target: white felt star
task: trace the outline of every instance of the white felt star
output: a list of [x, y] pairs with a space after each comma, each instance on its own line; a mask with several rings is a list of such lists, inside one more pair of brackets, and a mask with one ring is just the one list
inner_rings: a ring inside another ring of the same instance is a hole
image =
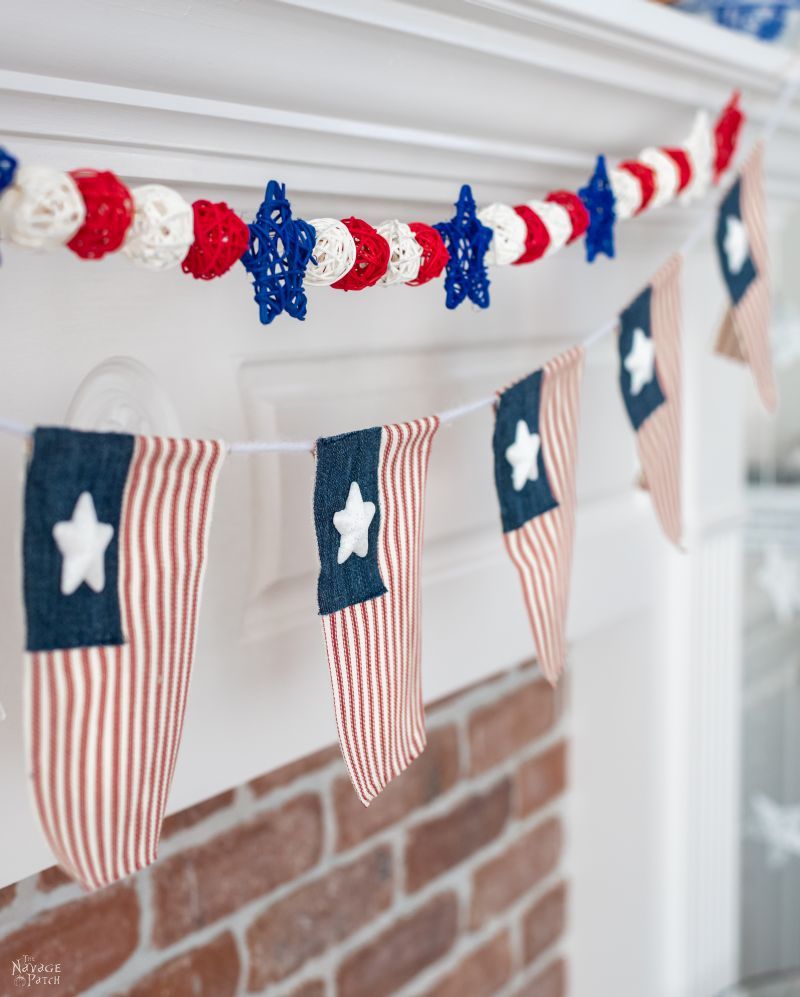
[[769, 597], [777, 620], [782, 623], [792, 622], [800, 608], [800, 566], [797, 561], [788, 559], [780, 547], [772, 544], [767, 550], [761, 566], [756, 576], [756, 583]]
[[114, 528], [109, 524], [98, 522], [92, 495], [88, 491], [82, 493], [77, 500], [71, 520], [56, 523], [52, 531], [54, 539], [62, 555], [61, 591], [64, 596], [75, 592], [84, 581], [94, 592], [101, 592], [105, 586], [105, 553], [114, 533]]
[[359, 557], [365, 557], [368, 552], [368, 531], [376, 510], [374, 502], [364, 502], [357, 482], [352, 482], [344, 509], [334, 513], [333, 523], [341, 538], [336, 562], [341, 565], [354, 553]]
[[723, 242], [723, 247], [727, 260], [728, 268], [731, 274], [738, 275], [742, 269], [748, 257], [749, 251], [749, 242], [746, 229], [741, 219], [735, 215], [728, 215], [726, 221], [726, 230]]
[[643, 329], [635, 328], [633, 335], [632, 347], [624, 360], [624, 366], [631, 378], [630, 394], [634, 396], [638, 395], [644, 387], [653, 380], [655, 365], [655, 348], [652, 338], [646, 335]]
[[519, 420], [516, 426], [515, 441], [505, 450], [505, 456], [512, 468], [512, 483], [515, 491], [521, 491], [528, 481], [534, 481], [538, 479], [539, 472], [538, 461], [541, 442], [539, 433], [532, 433], [524, 420]]
[[750, 837], [763, 841], [768, 847], [768, 860], [771, 867], [780, 867], [792, 855], [800, 857], [800, 806], [783, 806], [763, 794], [758, 794], [751, 798], [752, 818], [749, 828]]

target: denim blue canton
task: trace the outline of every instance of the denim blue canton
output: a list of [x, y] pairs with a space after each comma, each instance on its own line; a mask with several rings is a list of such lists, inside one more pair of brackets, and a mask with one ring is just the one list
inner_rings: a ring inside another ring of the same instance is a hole
[[503, 531], [510, 532], [519, 528], [532, 519], [558, 506], [549, 483], [543, 457], [546, 441], [542, 438], [538, 456], [538, 478], [532, 481], [528, 480], [520, 491], [514, 491], [512, 475], [512, 467], [506, 457], [506, 451], [515, 441], [517, 425], [520, 420], [526, 423], [531, 434], [539, 433], [541, 386], [543, 374], [540, 369], [507, 389], [499, 396], [493, 439], [495, 480], [500, 506]]
[[[134, 437], [125, 434], [83, 432], [58, 428], [40, 428], [35, 431], [32, 456], [28, 469], [25, 490], [25, 517], [23, 541], [23, 565], [28, 651], [42, 651], [106, 645], [122, 645], [125, 641], [122, 631], [118, 591], [119, 529], [123, 494], [133, 453]], [[97, 594], [84, 583], [70, 596], [61, 593], [62, 556], [53, 537], [53, 527], [57, 522], [70, 520], [79, 497], [84, 491], [91, 494], [99, 522], [113, 525], [114, 533], [105, 553], [105, 588]]]
[[[321, 615], [326, 615], [385, 594], [387, 590], [381, 578], [378, 562], [378, 542], [381, 511], [378, 480], [382, 429], [377, 427], [318, 440], [316, 446], [316, 475], [314, 495], [314, 516], [321, 570], [318, 581], [318, 606]], [[358, 483], [363, 501], [375, 503], [376, 511], [368, 530], [368, 554], [362, 558], [354, 553], [342, 564], [337, 563], [340, 536], [333, 523], [334, 513], [344, 510], [352, 482]]]
[[623, 398], [633, 428], [637, 431], [644, 422], [666, 399], [655, 368], [652, 380], [641, 389], [637, 395], [631, 393], [631, 376], [624, 366], [624, 361], [632, 349], [634, 333], [637, 328], [641, 329], [647, 337], [652, 339], [651, 309], [652, 287], [648, 286], [620, 315], [620, 333], [618, 339], [618, 344], [620, 363], [620, 385]]
[[724, 247], [729, 218], [736, 218], [744, 224], [741, 209], [741, 178], [732, 187], [721, 203], [719, 210], [715, 239], [720, 267], [731, 298], [734, 304], [738, 304], [758, 274], [752, 256], [749, 252], [742, 268], [735, 274], [730, 270], [727, 256]]

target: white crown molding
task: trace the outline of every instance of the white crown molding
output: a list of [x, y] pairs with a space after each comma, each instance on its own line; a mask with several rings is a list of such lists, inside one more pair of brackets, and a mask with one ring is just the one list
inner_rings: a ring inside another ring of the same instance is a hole
[[[247, 191], [247, 204], [272, 174], [284, 178], [294, 192], [385, 203], [446, 204], [453, 201], [458, 182], [468, 178], [484, 200], [521, 198], [555, 186], [575, 187], [586, 177], [601, 143], [609, 157], [634, 155], [652, 141], [679, 141], [688, 130], [692, 108], [718, 110], [734, 85], [744, 88], [750, 121], [763, 121], [786, 72], [784, 52], [697, 21], [687, 33], [684, 16], [635, 0], [599, 7], [580, 0], [441, 0], [435, 7], [396, 0], [243, 0], [234, 7], [216, 0], [146, 9], [132, 0], [101, 5], [79, 0], [83, 15], [51, 0], [40, 0], [60, 47], [54, 54], [41, 33], [31, 32], [25, 4], [12, 0], [5, 19], [6, 67], [0, 71], [0, 138], [22, 157], [69, 167], [98, 162], [134, 181], [160, 179], [180, 186], [221, 187], [236, 202], [236, 191]], [[800, 114], [792, 113], [770, 162], [772, 187], [781, 196], [796, 196]], [[375, 57], [398, 48], [398, 66], [365, 68], [364, 90], [336, 95], [336, 60]], [[212, 39], [229, 71], [214, 85], [198, 79], [196, 54]], [[151, 21], [146, 72], [141, 69], [143, 37], [131, 31], [144, 17]], [[400, 65], [413, 56], [422, 81], [403, 80]], [[299, 74], [292, 98], [280, 99], [289, 73]], [[536, 99], [558, 89], [562, 114], [552, 115], [552, 101]], [[115, 63], [107, 60], [107, 35], [115, 36]], [[407, 108], [398, 99], [398, 87], [409, 91]], [[517, 106], [525, 121], [505, 121]], [[94, 17], [94, 29], [86, 30], [87, 11]]]

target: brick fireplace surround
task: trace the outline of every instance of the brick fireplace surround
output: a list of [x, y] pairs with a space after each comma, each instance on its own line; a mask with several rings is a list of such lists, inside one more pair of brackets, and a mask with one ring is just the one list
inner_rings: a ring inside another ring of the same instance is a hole
[[[377, 997], [394, 994], [446, 997], [565, 997], [568, 971], [562, 951], [568, 893], [561, 870], [566, 756], [560, 693], [553, 693], [532, 667], [524, 666], [444, 700], [428, 711], [429, 743], [425, 754], [366, 811], [353, 793], [336, 746], [311, 755], [166, 819], [158, 863], [133, 879], [87, 897], [55, 867], [0, 891], [0, 994], [123, 994], [138, 997], [219, 997], [250, 992], [302, 997]], [[12, 978], [13, 961], [26, 957], [60, 965], [60, 984], [22, 989]]]

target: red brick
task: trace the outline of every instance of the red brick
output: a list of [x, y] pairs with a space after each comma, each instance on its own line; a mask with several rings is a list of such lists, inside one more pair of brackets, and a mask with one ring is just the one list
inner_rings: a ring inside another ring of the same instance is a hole
[[516, 992], [514, 997], [566, 997], [567, 991], [567, 973], [565, 961], [559, 959], [548, 967], [525, 986]]
[[391, 905], [393, 892], [393, 871], [391, 850], [383, 847], [301, 888], [274, 904], [251, 924], [247, 932], [247, 942], [251, 957], [250, 962], [249, 989], [258, 993], [270, 984], [284, 979], [311, 959], [350, 935]]
[[349, 848], [397, 822], [417, 808], [423, 806], [453, 787], [459, 776], [458, 736], [454, 725], [433, 730], [429, 735], [426, 749], [402, 775], [391, 782], [385, 790], [365, 809], [348, 778], [337, 779], [334, 785], [334, 802], [337, 824], [337, 848], [341, 850]]
[[0, 910], [10, 905], [16, 897], [17, 889], [16, 884], [12, 884], [1, 889], [0, 890]]
[[524, 916], [522, 925], [524, 957], [526, 963], [531, 963], [537, 958], [563, 934], [566, 921], [567, 893], [565, 884], [561, 883], [542, 897]]
[[566, 744], [562, 742], [544, 752], [522, 763], [517, 771], [515, 778], [515, 809], [518, 815], [526, 816], [564, 792], [566, 785]]
[[152, 872], [155, 921], [153, 939], [156, 946], [164, 947], [205, 925], [211, 923], [294, 878], [316, 865], [322, 851], [322, 817], [320, 800], [315, 794], [305, 794], [274, 810], [269, 811], [212, 838], [207, 842], [159, 862]]
[[459, 965], [426, 993], [426, 997], [493, 997], [511, 977], [512, 959], [508, 935], [505, 931], [465, 957]]
[[252, 790], [256, 796], [260, 797], [278, 788], [288, 785], [301, 777], [325, 767], [335, 760], [341, 758], [340, 749], [336, 746], [332, 746], [306, 756], [256, 778], [249, 783]]
[[62, 886], [68, 885], [73, 882], [72, 878], [59, 866], [52, 866], [39, 873], [37, 880], [37, 886], [40, 891], [45, 892], [50, 892]]
[[448, 893], [437, 896], [406, 918], [397, 922], [368, 944], [348, 957], [340, 967], [337, 977], [337, 997], [384, 997], [395, 993], [422, 970], [444, 956], [454, 943], [457, 933], [457, 900], [455, 894]]
[[[2, 993], [23, 992], [31, 997], [41, 994], [77, 995], [105, 979], [125, 963], [136, 949], [139, 938], [139, 906], [136, 893], [131, 887], [119, 885], [39, 914], [18, 930], [0, 941], [0, 978], [9, 988]], [[60, 984], [17, 989], [11, 977], [12, 963], [27, 956], [40, 963], [60, 964]]]
[[161, 832], [161, 838], [163, 839], [194, 826], [212, 814], [231, 805], [234, 799], [234, 790], [229, 790], [193, 805], [166, 818], [163, 822]]
[[503, 780], [488, 792], [470, 797], [450, 810], [445, 815], [419, 823], [408, 831], [406, 854], [407, 886], [409, 891], [417, 890], [436, 877], [459, 863], [485, 846], [502, 832], [510, 813], [510, 781]]
[[193, 949], [168, 961], [144, 977], [131, 988], [117, 997], [236, 997], [240, 970], [239, 956], [233, 936], [226, 932], [205, 945]]
[[553, 817], [535, 828], [513, 844], [503, 853], [477, 869], [473, 876], [473, 891], [471, 917], [472, 928], [479, 927], [495, 914], [503, 910], [534, 886], [557, 866], [562, 847], [562, 834], [560, 822]]
[[511, 692], [497, 702], [475, 710], [469, 721], [469, 734], [472, 774], [479, 774], [510, 757], [541, 736], [554, 724], [557, 715], [555, 691], [544, 680], [538, 680]]
[[290, 992], [289, 997], [325, 997], [326, 989], [324, 981], [320, 980], [315, 980], [301, 985], [296, 989]]

